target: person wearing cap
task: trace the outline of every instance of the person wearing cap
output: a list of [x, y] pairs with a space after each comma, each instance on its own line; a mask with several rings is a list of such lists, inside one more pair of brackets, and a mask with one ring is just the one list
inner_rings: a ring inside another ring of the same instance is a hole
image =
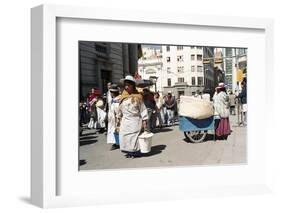
[[110, 149], [110, 150], [114, 150], [119, 148], [119, 144], [117, 144], [114, 137], [114, 133], [116, 129], [116, 123], [117, 125], [116, 118], [117, 120], [116, 116], [118, 111], [120, 98], [118, 86], [116, 84], [112, 84], [109, 89], [110, 95], [111, 95], [110, 102], [109, 104], [108, 102], [108, 116], [107, 135], [107, 143], [112, 145]]
[[226, 140], [228, 136], [231, 132], [229, 118], [230, 113], [229, 108], [229, 98], [227, 94], [226, 93], [226, 89], [224, 84], [222, 83], [220, 83], [216, 89], [217, 93], [214, 99], [214, 104], [216, 116], [217, 116], [220, 118], [215, 120], [217, 120], [215, 127], [216, 125], [215, 131], [216, 137]]
[[118, 111], [117, 116], [118, 119], [117, 124], [117, 130], [119, 126], [120, 127], [119, 131], [119, 135], [120, 149], [123, 153], [126, 153], [125, 157], [129, 158], [133, 158], [139, 156], [139, 151], [140, 149], [138, 141], [138, 137], [142, 129], [147, 129], [147, 118], [148, 120], [147, 110], [144, 104], [142, 96], [136, 89], [136, 81], [132, 76], [128, 75], [125, 79], [121, 79], [120, 83], [121, 82], [124, 86], [124, 91], [122, 92]]

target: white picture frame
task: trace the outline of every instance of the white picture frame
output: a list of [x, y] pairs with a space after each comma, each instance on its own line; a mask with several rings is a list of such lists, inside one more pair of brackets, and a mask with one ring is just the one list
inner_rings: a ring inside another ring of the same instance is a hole
[[[262, 41], [262, 49], [266, 53], [259, 57], [262, 67], [251, 66], [251, 60], [258, 60], [249, 53], [249, 67], [255, 68], [259, 71], [257, 75], [250, 75], [254, 80], [249, 85], [249, 94], [254, 94], [252, 90], [257, 83], [266, 90], [272, 90], [274, 86], [268, 76], [273, 75], [273, 21], [269, 19], [243, 18], [237, 17], [222, 17], [181, 14], [165, 14], [142, 11], [127, 11], [108, 9], [94, 8], [68, 6], [41, 5], [32, 9], [31, 14], [32, 32], [31, 30], [32, 52], [32, 80], [31, 109], [32, 115], [31, 122], [32, 138], [31, 157], [31, 200], [33, 204], [44, 208], [66, 206], [87, 205], [105, 203], [128, 202], [135, 202], [144, 200], [159, 200], [195, 197], [255, 194], [271, 192], [272, 184], [272, 173], [270, 165], [270, 142], [256, 147], [249, 146], [250, 155], [246, 166], [223, 167], [179, 168], [175, 169], [167, 168], [145, 170], [103, 171], [93, 173], [98, 181], [106, 180], [107, 173], [114, 174], [120, 179], [128, 174], [135, 178], [139, 181], [146, 176], [157, 179], [166, 175], [178, 183], [167, 183], [163, 189], [158, 185], [150, 186], [151, 191], [146, 195], [147, 188], [143, 187], [139, 194], [123, 199], [118, 198], [119, 194], [127, 193], [125, 189], [112, 190], [111, 197], [103, 193], [102, 187], [106, 187], [107, 182], [100, 182], [94, 193], [86, 193], [86, 186], [78, 194], [69, 191], [77, 191], [74, 181], [79, 179], [72, 178], [64, 188], [70, 188], [64, 193], [60, 193], [60, 185], [66, 184], [66, 179], [59, 177], [69, 175], [64, 173], [64, 164], [57, 161], [66, 161], [60, 157], [62, 148], [58, 146], [57, 117], [57, 92], [63, 80], [57, 78], [58, 62], [57, 58], [58, 42], [58, 23], [59, 19], [70, 20], [85, 20], [89, 22], [97, 20], [101, 23], [112, 22], [117, 23], [121, 27], [127, 23], [133, 23], [143, 28], [151, 24], [157, 28], [165, 27], [166, 29], [179, 27], [183, 28], [188, 27], [192, 30], [203, 30], [210, 31], [218, 29], [229, 32], [233, 30], [237, 31], [258, 32], [257, 41]], [[216, 178], [216, 174], [222, 173], [237, 174], [241, 172], [241, 178], [236, 181], [218, 183], [220, 182], [201, 184], [204, 178], [200, 178], [191, 185], [184, 185], [184, 178], [192, 173], [199, 175], [208, 175], [212, 178]], [[269, 133], [269, 128], [267, 125], [263, 138], [267, 143], [272, 137]], [[160, 43], [165, 42], [174, 43], [162, 38], [153, 38], [150, 42]], [[260, 96], [266, 99], [266, 104], [273, 104], [273, 100], [262, 92]], [[249, 118], [254, 126], [256, 120], [254, 113], [249, 113]], [[88, 180], [86, 176], [91, 176], [90, 172], [84, 172], [80, 180]], [[258, 176], [250, 185], [250, 172]], [[260, 162], [256, 162], [257, 155], [262, 155], [262, 165], [258, 166]], [[113, 35], [104, 34], [107, 40], [113, 39]], [[261, 117], [265, 122], [269, 122], [272, 117]], [[211, 46], [218, 44], [211, 40], [207, 42]], [[266, 105], [262, 104], [257, 110], [263, 109]], [[76, 153], [70, 146], [69, 153]], [[250, 143], [255, 137], [248, 137]], [[254, 42], [250, 48], [254, 49]], [[252, 103], [256, 102], [252, 98]], [[92, 190], [90, 186], [88, 190]]]

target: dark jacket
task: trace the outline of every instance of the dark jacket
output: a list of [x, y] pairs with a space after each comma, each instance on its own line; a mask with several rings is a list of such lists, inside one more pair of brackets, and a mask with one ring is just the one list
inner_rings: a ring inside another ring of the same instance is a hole
[[242, 89], [243, 90], [239, 93], [238, 97], [241, 101], [241, 104], [247, 104], [247, 89], [245, 85]]

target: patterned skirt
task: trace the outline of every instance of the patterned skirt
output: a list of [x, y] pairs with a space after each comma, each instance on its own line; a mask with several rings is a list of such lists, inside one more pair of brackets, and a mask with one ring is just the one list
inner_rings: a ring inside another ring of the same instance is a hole
[[230, 135], [231, 131], [230, 126], [229, 118], [221, 118], [217, 128], [216, 131], [216, 135], [219, 136], [223, 136]]

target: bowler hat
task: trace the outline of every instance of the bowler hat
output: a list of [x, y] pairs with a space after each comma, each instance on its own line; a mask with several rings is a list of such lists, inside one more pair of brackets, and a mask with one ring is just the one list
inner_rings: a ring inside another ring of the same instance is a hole
[[120, 81], [123, 85], [125, 81], [129, 81], [134, 83], [135, 85], [136, 81], [133, 77], [134, 76], [129, 75], [128, 74], [125, 78], [120, 80]]
[[112, 84], [110, 89], [108, 90], [111, 92], [119, 92], [119, 86], [118, 88], [117, 84]]

